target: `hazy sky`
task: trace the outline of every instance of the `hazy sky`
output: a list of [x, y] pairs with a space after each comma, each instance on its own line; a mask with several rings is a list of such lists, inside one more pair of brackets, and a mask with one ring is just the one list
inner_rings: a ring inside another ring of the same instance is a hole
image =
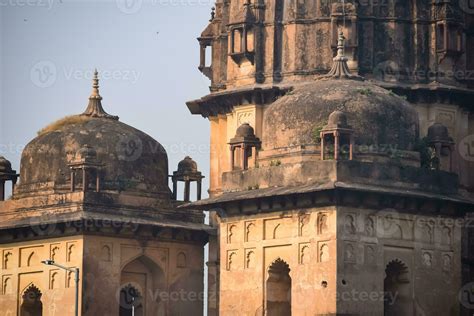
[[[156, 139], [168, 150], [170, 172], [176, 169], [177, 163], [186, 155], [190, 155], [197, 161], [202, 172], [207, 176], [209, 168], [209, 122], [199, 116], [193, 116], [188, 112], [185, 102], [208, 94], [209, 81], [198, 71], [199, 49], [197, 38], [208, 22], [213, 0], [106, 0], [95, 1], [63, 0], [0, 0], [0, 62], [1, 99], [0, 108], [0, 155], [6, 156], [18, 171], [22, 148], [36, 136], [37, 131], [49, 123], [67, 115], [81, 113], [86, 107], [91, 89], [91, 79], [93, 70], [96, 66], [101, 76], [100, 89], [105, 110], [109, 113], [120, 116], [121, 121], [144, 131]], [[209, 188], [206, 180], [204, 188]]]

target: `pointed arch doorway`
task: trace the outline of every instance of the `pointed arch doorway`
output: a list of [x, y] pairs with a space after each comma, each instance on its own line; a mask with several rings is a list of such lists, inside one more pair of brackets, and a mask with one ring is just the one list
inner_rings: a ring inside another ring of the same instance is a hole
[[290, 270], [289, 265], [282, 259], [278, 258], [269, 266], [265, 289], [265, 315], [270, 316], [291, 316], [291, 293], [292, 281], [289, 274]]

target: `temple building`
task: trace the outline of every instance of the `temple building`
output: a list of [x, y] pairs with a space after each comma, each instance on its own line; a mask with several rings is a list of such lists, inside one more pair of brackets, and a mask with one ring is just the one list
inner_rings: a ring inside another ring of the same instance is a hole
[[[171, 192], [168, 185], [168, 161], [166, 151], [156, 140], [141, 131], [119, 121], [118, 117], [106, 113], [102, 107], [96, 71], [88, 107], [84, 113], [64, 118], [44, 128], [26, 147], [22, 153], [20, 175], [15, 172], [6, 158], [0, 157], [1, 200], [0, 205], [0, 233], [1, 275], [0, 314], [28, 316], [53, 315], [188, 315], [203, 310], [203, 274], [204, 246], [207, 242], [208, 230], [202, 211], [182, 210], [176, 207], [184, 202], [176, 201], [177, 191]], [[188, 157], [179, 164], [176, 173], [182, 179], [199, 174], [198, 181], [202, 179], [193, 160]], [[19, 176], [19, 183], [14, 187], [12, 197], [5, 200], [5, 182], [15, 184]], [[78, 271], [78, 310], [75, 314], [76, 288], [76, 271]]]
[[474, 255], [474, 236], [471, 224], [474, 210], [474, 18], [464, 1], [403, 1], [217, 0], [210, 22], [198, 39], [200, 47], [200, 71], [211, 80], [210, 94], [187, 103], [190, 113], [209, 119], [211, 129], [210, 198], [182, 206], [209, 211], [212, 226], [218, 231], [209, 240], [208, 315], [469, 315], [474, 291]]

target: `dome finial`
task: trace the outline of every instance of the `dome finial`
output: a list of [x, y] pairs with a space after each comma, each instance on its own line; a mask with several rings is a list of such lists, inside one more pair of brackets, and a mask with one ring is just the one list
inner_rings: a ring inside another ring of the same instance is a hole
[[82, 115], [90, 116], [92, 117], [107, 118], [111, 119], [118, 120], [118, 116], [109, 115], [103, 108], [101, 102], [102, 98], [99, 92], [99, 83], [98, 72], [95, 68], [93, 79], [92, 92], [89, 98], [89, 103], [87, 108]]
[[98, 98], [102, 99], [99, 92], [99, 85], [98, 72], [96, 68], [95, 69], [94, 71], [93, 84], [92, 88], [93, 87], [91, 95], [91, 98]]
[[353, 79], [362, 79], [358, 76], [352, 75], [347, 64], [348, 58], [344, 54], [345, 42], [345, 38], [342, 30], [339, 34], [337, 48], [337, 55], [333, 59], [333, 65], [330, 71], [325, 77], [330, 77], [340, 79], [344, 78]]

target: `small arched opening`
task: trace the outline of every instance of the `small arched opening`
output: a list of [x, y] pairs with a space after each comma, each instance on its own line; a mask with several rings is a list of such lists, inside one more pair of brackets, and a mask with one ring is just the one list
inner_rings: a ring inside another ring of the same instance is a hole
[[385, 271], [384, 290], [384, 316], [407, 315], [413, 315], [413, 311], [412, 294], [408, 268], [402, 261], [395, 259], [390, 262], [386, 267]]
[[289, 266], [286, 262], [279, 258], [270, 265], [268, 272], [268, 277], [266, 283], [266, 291], [265, 295], [266, 303], [266, 315], [271, 316], [291, 316], [291, 278], [289, 274], [290, 271]]
[[146, 315], [162, 315], [166, 310], [165, 302], [160, 300], [162, 296], [163, 292], [167, 291], [165, 277], [163, 270], [151, 259], [146, 256], [140, 256], [124, 266], [121, 272], [121, 282], [122, 286], [120, 294], [120, 316], [131, 315], [133, 309], [135, 316]]
[[119, 316], [142, 316], [144, 315], [143, 311], [142, 296], [138, 289], [130, 284], [128, 284], [122, 288], [120, 292], [120, 303]]
[[42, 316], [43, 306], [41, 299], [42, 295], [41, 291], [34, 285], [32, 284], [25, 290], [22, 296], [22, 303], [20, 307], [20, 316]]

